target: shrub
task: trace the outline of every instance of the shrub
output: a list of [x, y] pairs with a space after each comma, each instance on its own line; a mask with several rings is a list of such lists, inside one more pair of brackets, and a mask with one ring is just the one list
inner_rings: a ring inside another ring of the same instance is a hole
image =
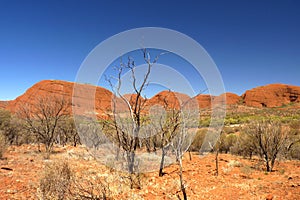
[[199, 151], [204, 141], [205, 135], [206, 137], [207, 130], [202, 129], [198, 131], [197, 132], [190, 147], [190, 150], [193, 151]]
[[297, 143], [291, 148], [289, 153], [292, 159], [295, 159], [300, 160], [300, 143]]
[[226, 164], [230, 167], [241, 167], [244, 165], [240, 162], [235, 160], [230, 160], [228, 164]]
[[264, 120], [260, 121], [257, 121], [250, 124], [246, 127], [245, 132], [249, 137], [249, 142], [253, 143], [255, 145], [256, 149], [255, 149], [259, 156], [265, 161], [266, 171], [271, 172], [274, 166], [276, 158], [283, 149], [285, 145], [287, 137], [287, 131], [285, 130], [280, 122], [272, 120]]
[[3, 156], [3, 155], [7, 148], [7, 144], [5, 138], [1, 133], [0, 131], [0, 160]]
[[239, 131], [239, 127], [224, 127], [223, 130], [224, 133], [228, 134], [235, 133]]
[[300, 159], [300, 133], [299, 129], [300, 129], [299, 121], [291, 121], [289, 125], [289, 133], [287, 138], [286, 151], [288, 152], [285, 152], [287, 157], [293, 159]]
[[230, 152], [233, 154], [238, 155], [245, 157], [247, 157], [248, 156], [251, 160], [253, 153], [254, 155], [257, 151], [256, 146], [253, 141], [248, 134], [247, 134], [243, 132], [237, 137], [237, 139], [234, 145], [230, 148]]
[[228, 153], [232, 147], [233, 147], [237, 140], [237, 136], [235, 134], [231, 133], [232, 134], [222, 134], [220, 138], [219, 149], [220, 152], [223, 152]]
[[211, 120], [211, 118], [204, 118], [202, 119], [201, 119], [199, 123], [199, 127], [209, 127]]
[[243, 173], [244, 174], [246, 178], [250, 178], [251, 173], [252, 175], [252, 170], [250, 166], [246, 165], [240, 168], [241, 173]]
[[110, 184], [107, 179], [108, 178], [102, 179], [104, 178], [96, 175], [94, 176], [89, 175], [91, 176], [83, 178], [76, 177], [74, 180], [75, 180], [72, 192], [71, 193], [72, 199], [93, 200], [98, 200], [102, 199], [105, 200], [110, 199], [111, 193]]
[[71, 177], [72, 175], [71, 170], [67, 162], [57, 162], [53, 163], [49, 163], [47, 166], [46, 164], [45, 170], [43, 176], [40, 181], [39, 188], [39, 193], [40, 199], [48, 200], [49, 199], [55, 199], [59, 200], [66, 199], [69, 189], [71, 181]]

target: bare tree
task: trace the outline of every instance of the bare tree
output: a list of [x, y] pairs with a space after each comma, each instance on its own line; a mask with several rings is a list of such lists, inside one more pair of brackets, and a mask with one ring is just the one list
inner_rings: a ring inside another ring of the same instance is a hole
[[45, 145], [46, 153], [46, 158], [49, 158], [50, 154], [52, 151], [54, 143], [58, 135], [59, 131], [59, 124], [64, 121], [67, 114], [68, 102], [63, 97], [59, 96], [51, 95], [45, 96], [37, 96], [35, 102], [31, 103], [24, 103], [22, 107], [18, 110], [18, 114], [25, 122], [25, 128], [36, 136], [38, 141]]
[[[140, 136], [141, 132], [141, 127], [146, 124], [144, 117], [146, 115], [145, 110], [145, 100], [143, 97], [143, 92], [148, 85], [149, 78], [153, 65], [158, 61], [159, 55], [152, 61], [151, 61], [149, 53], [146, 49], [143, 49], [143, 58], [146, 64], [146, 69], [144, 74], [142, 77], [138, 77], [136, 73], [136, 69], [137, 67], [133, 59], [129, 56], [127, 63], [121, 61], [120, 66], [116, 67], [117, 73], [117, 77], [108, 77], [106, 78], [110, 85], [115, 95], [115, 98], [113, 98], [113, 102], [112, 115], [109, 120], [106, 121], [106, 125], [110, 127], [112, 131], [113, 129], [114, 140], [125, 154], [127, 165], [127, 169], [130, 175], [134, 175], [138, 170], [138, 164], [136, 160], [136, 152], [141, 144]], [[122, 85], [123, 87], [122, 76], [125, 72], [129, 72], [131, 75], [131, 86], [134, 92], [131, 98], [127, 98], [121, 91]], [[134, 183], [134, 176], [130, 176], [131, 182], [131, 188], [137, 187], [137, 188], [141, 187], [139, 185]], [[117, 80], [116, 87], [113, 83], [113, 80]]]
[[187, 101], [180, 104], [181, 105], [178, 114], [178, 118], [177, 120], [179, 128], [172, 140], [170, 144], [175, 154], [176, 160], [179, 166], [179, 170], [180, 188], [183, 195], [184, 200], [187, 200], [187, 196], [186, 189], [187, 185], [184, 183], [183, 174], [183, 165], [182, 163], [183, 155], [189, 148], [193, 140], [196, 131], [197, 131], [199, 115], [197, 108], [196, 110], [195, 107], [199, 104], [191, 99]]
[[86, 145], [87, 147], [92, 149], [95, 150], [99, 149], [102, 144], [105, 144], [106, 140], [106, 139], [105, 135], [102, 134], [102, 130], [103, 128], [99, 122], [95, 120], [85, 117], [82, 116], [81, 118], [81, 122], [78, 127], [77, 125], [78, 132], [84, 133], [84, 137], [82, 137], [80, 138], [82, 143]]
[[[161, 178], [164, 174], [163, 170], [165, 166], [165, 157], [167, 153], [171, 148], [170, 144], [172, 140], [176, 135], [180, 129], [182, 120], [181, 119], [181, 111], [179, 107], [180, 101], [170, 90], [166, 96], [159, 96], [158, 103], [160, 105], [152, 106], [150, 114], [154, 116], [153, 119], [154, 122], [152, 127], [155, 132], [155, 140], [153, 141], [159, 140], [159, 146], [161, 150], [161, 158], [159, 171], [159, 175]], [[149, 140], [152, 137], [148, 137]], [[170, 98], [171, 94], [173, 96]]]
[[[218, 176], [219, 174], [219, 159], [220, 147], [222, 143], [221, 137], [220, 137], [215, 145], [213, 146], [209, 143], [211, 150], [212, 151], [216, 152], [215, 153], [215, 176]], [[220, 136], [223, 136], [221, 135], [225, 133], [223, 133], [222, 132]]]
[[283, 148], [287, 138], [287, 132], [282, 126], [280, 122], [268, 120], [262, 120], [264, 121], [260, 121], [254, 122], [248, 125], [245, 130], [246, 134], [248, 134], [250, 141], [247, 142], [253, 142], [256, 148], [256, 150], [260, 157], [264, 159], [266, 167], [266, 171], [271, 172], [274, 166], [276, 158], [279, 153]]

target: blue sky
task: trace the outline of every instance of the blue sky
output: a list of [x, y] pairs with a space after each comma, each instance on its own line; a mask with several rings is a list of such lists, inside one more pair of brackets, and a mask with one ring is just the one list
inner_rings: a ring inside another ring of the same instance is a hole
[[162, 27], [177, 30], [193, 38], [205, 48], [217, 65], [222, 75], [226, 90], [240, 95], [246, 90], [258, 86], [271, 83], [282, 83], [300, 85], [299, 77], [300, 73], [300, 3], [296, 0], [285, 0], [279, 1], [273, 0], [201, 1], [105, 1], [81, 0], [63, 1], [0, 0], [0, 65], [1, 69], [0, 88], [0, 100], [13, 99], [25, 92], [28, 88], [40, 80], [51, 79], [74, 81], [78, 69], [89, 52], [102, 41], [115, 34], [129, 29], [141, 27]]

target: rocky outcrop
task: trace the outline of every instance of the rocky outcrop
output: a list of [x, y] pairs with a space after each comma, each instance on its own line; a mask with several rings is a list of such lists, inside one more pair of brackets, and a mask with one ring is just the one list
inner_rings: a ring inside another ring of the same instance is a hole
[[220, 103], [220, 102], [225, 100], [227, 106], [228, 105], [233, 105], [240, 104], [242, 102], [242, 98], [236, 94], [227, 92], [227, 93], [222, 94], [219, 96], [215, 97], [215, 99], [214, 100]]
[[197, 100], [200, 108], [210, 108], [211, 106], [211, 102], [213, 101], [214, 97], [214, 96], [209, 95], [205, 94], [201, 94], [199, 95], [198, 95], [195, 97]]
[[160, 92], [147, 101], [147, 107], [150, 107], [155, 105], [159, 105], [166, 108], [179, 108], [182, 103], [187, 102], [190, 98], [188, 95], [176, 92], [168, 91], [163, 91], [161, 92]]
[[300, 87], [283, 84], [271, 84], [269, 85], [263, 86], [252, 89], [247, 91], [242, 95], [243, 101], [243, 102], [246, 106], [259, 107], [276, 107], [286, 105], [286, 104], [300, 102]]
[[220, 104], [231, 105], [239, 104], [242, 100], [243, 99], [239, 96], [235, 94], [231, 93], [225, 93], [218, 96], [213, 96], [205, 94], [206, 95], [201, 94], [195, 97], [197, 98], [200, 109], [201, 108], [210, 108], [212, 103], [212, 102], [216, 104]]
[[[14, 113], [19, 111], [22, 106], [26, 104], [34, 105], [38, 103], [42, 97], [47, 97], [52, 96], [56, 98], [60, 98], [65, 100], [68, 104], [68, 110], [69, 114], [72, 114], [72, 111], [82, 115], [89, 114], [92, 112], [98, 115], [102, 115], [111, 108], [111, 101], [112, 93], [108, 90], [101, 87], [98, 87], [86, 84], [75, 84], [71, 82], [62, 81], [54, 80], [45, 80], [35, 84], [25, 92], [25, 93], [14, 100], [9, 102], [6, 108], [7, 109]], [[73, 91], [74, 87], [76, 87], [76, 91], [74, 94]], [[91, 102], [95, 104], [91, 105]], [[91, 110], [92, 107], [95, 110]]]
[[[68, 111], [70, 115], [74, 112], [81, 115], [94, 114], [98, 116], [104, 116], [111, 112], [113, 104], [112, 98], [113, 96], [112, 92], [104, 88], [85, 84], [79, 84], [70, 82], [55, 80], [45, 80], [35, 84], [22, 95], [11, 101], [0, 101], [0, 108], [9, 110], [14, 113], [18, 111], [25, 104], [36, 104], [41, 97], [46, 96], [54, 96], [65, 99], [69, 103]], [[200, 108], [210, 109], [212, 102], [221, 103], [226, 102], [227, 105], [241, 105], [253, 107], [275, 107], [282, 106], [287, 104], [300, 102], [300, 87], [282, 84], [272, 84], [270, 85], [262, 86], [246, 91], [241, 97], [232, 93], [225, 93], [219, 96], [213, 96], [205, 94], [201, 94], [194, 97], [192, 100], [196, 100], [197, 104], [192, 105]], [[154, 105], [166, 106], [170, 108], [179, 108], [179, 105], [190, 100], [189, 96], [181, 93], [168, 91], [162, 91], [151, 98], [147, 100], [141, 98], [140, 100], [145, 101], [145, 108], [146, 110], [150, 108]], [[128, 94], [124, 96], [133, 106], [136, 98], [136, 94]], [[118, 110], [122, 112], [127, 110], [127, 106], [121, 99], [117, 99], [118, 102], [123, 102], [119, 104]]]
[[0, 109], [5, 109], [9, 103], [9, 101], [0, 101]]

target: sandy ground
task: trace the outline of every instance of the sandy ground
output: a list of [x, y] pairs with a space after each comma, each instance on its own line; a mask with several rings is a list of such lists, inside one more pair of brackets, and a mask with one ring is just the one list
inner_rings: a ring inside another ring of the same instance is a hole
[[[58, 161], [67, 161], [78, 180], [89, 177], [104, 177], [111, 190], [111, 197], [114, 199], [147, 199], [151, 200], [160, 199], [178, 199], [178, 194], [182, 199], [179, 187], [178, 168], [175, 164], [169, 166], [164, 169], [166, 173], [163, 177], [159, 177], [157, 172], [142, 174], [141, 183], [142, 189], [134, 189], [130, 190], [126, 181], [119, 173], [105, 166], [93, 159], [83, 147], [57, 147], [52, 155], [50, 160], [45, 160], [42, 153], [37, 151], [37, 146], [33, 145], [25, 145], [17, 147], [15, 146], [10, 147], [4, 155], [4, 159], [0, 160], [0, 199], [38, 199], [39, 181], [42, 177], [45, 165]], [[280, 161], [275, 164], [274, 172], [267, 173], [262, 170], [263, 166], [257, 158], [253, 160], [244, 159], [241, 157], [224, 154], [220, 154], [219, 159], [219, 176], [215, 176], [215, 166], [214, 153], [201, 157], [196, 154], [192, 154], [192, 161], [186, 154], [183, 160], [183, 164], [184, 170], [183, 174], [187, 189], [188, 199], [268, 199], [281, 200], [291, 199], [296, 200], [300, 199], [300, 161]]]

